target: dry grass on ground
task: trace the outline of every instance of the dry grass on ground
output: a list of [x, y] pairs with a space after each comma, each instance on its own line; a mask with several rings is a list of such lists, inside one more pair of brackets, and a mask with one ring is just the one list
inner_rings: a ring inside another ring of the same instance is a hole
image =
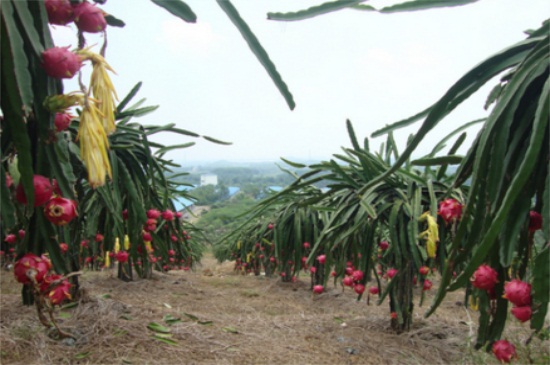
[[[202, 268], [194, 272], [155, 273], [153, 280], [138, 280], [128, 283], [117, 280], [114, 271], [86, 272], [81, 280], [87, 294], [76, 307], [57, 312], [61, 328], [75, 336], [76, 340], [57, 341], [50, 338], [37, 320], [35, 308], [20, 305], [19, 287], [7, 271], [1, 274], [0, 358], [3, 364], [325, 364], [497, 364], [492, 355], [471, 349], [469, 341], [475, 334], [476, 313], [466, 311], [460, 304], [461, 294], [451, 294], [433, 317], [422, 319], [425, 308], [417, 308], [414, 326], [410, 332], [397, 335], [390, 330], [387, 305], [367, 305], [365, 301], [357, 302], [352, 292], [330, 287], [328, 292], [312, 298], [307, 280], [285, 285], [275, 278], [244, 276], [233, 273], [231, 264], [218, 265], [211, 257], [205, 257]], [[548, 359], [548, 344], [535, 339], [528, 348], [521, 348], [519, 363], [528, 363], [530, 359]], [[518, 343], [530, 337], [528, 326], [510, 321], [508, 337]], [[167, 344], [146, 326], [152, 321], [170, 328], [169, 340], [175, 344]], [[165, 320], [169, 318], [181, 320], [168, 325]]]

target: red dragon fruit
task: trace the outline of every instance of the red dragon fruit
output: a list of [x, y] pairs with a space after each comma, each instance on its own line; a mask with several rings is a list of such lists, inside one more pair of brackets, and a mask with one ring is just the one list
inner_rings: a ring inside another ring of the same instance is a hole
[[365, 289], [365, 286], [361, 284], [356, 284], [354, 287], [354, 291], [358, 294], [360, 295], [364, 293]]
[[121, 263], [126, 263], [128, 260], [129, 255], [128, 252], [124, 251], [119, 251], [115, 256], [116, 260]]
[[511, 359], [517, 357], [515, 346], [509, 342], [505, 340], [499, 340], [494, 342], [492, 347], [492, 351], [496, 358], [502, 363], [510, 363]]
[[45, 0], [44, 2], [48, 16], [48, 20], [50, 24], [59, 25], [66, 25], [74, 20], [74, 13], [73, 8], [69, 0]]
[[71, 299], [70, 291], [71, 285], [67, 279], [64, 279], [52, 288], [51, 284], [63, 278], [62, 275], [53, 274], [45, 277], [40, 286], [41, 292], [47, 296], [51, 304], [56, 305], [60, 304], [66, 300]]
[[313, 288], [313, 293], [318, 294], [319, 294], [323, 293], [324, 289], [325, 288], [321, 285], [315, 285]]
[[419, 273], [423, 276], [424, 276], [428, 275], [430, 271], [429, 267], [425, 266], [423, 266], [419, 268]]
[[14, 244], [17, 240], [17, 238], [15, 234], [9, 234], [5, 237], [4, 241], [10, 244]]
[[531, 319], [532, 314], [532, 310], [530, 306], [520, 306], [522, 307], [515, 306], [511, 311], [512, 315], [517, 318], [521, 323], [525, 322]]
[[80, 69], [82, 65], [82, 58], [68, 49], [70, 47], [53, 47], [46, 50], [42, 53], [42, 66], [48, 76], [58, 79], [71, 79]]
[[62, 253], [66, 253], [67, 252], [69, 248], [67, 244], [65, 243], [61, 243], [60, 242], [59, 247]]
[[[53, 193], [53, 187], [48, 178], [41, 175], [34, 175], [33, 179], [34, 191], [34, 206], [40, 206], [44, 204], [49, 201]], [[16, 199], [22, 204], [26, 205], [27, 201], [25, 193], [21, 182], [16, 189]]]
[[107, 24], [105, 18], [104, 12], [99, 8], [85, 1], [85, 2], [79, 4], [74, 7], [74, 21], [80, 31], [94, 33], [102, 32], [106, 28]]
[[171, 210], [167, 209], [161, 213], [162, 218], [167, 221], [172, 221], [174, 218], [174, 214]]
[[32, 284], [32, 282], [28, 275], [30, 269], [35, 272], [35, 279], [37, 283], [40, 283], [51, 268], [52, 266], [50, 260], [44, 256], [39, 257], [31, 253], [27, 253], [16, 262], [14, 266], [14, 274], [17, 281], [25, 285]]
[[71, 122], [72, 119], [75, 118], [73, 115], [66, 113], [56, 113], [54, 123], [57, 132], [60, 132], [66, 130], [69, 126]]
[[512, 303], [518, 307], [527, 306], [531, 304], [531, 286], [529, 283], [522, 281], [518, 279], [514, 279], [511, 281], [505, 283], [504, 288], [504, 295], [503, 297], [507, 299]]
[[491, 290], [495, 286], [498, 281], [498, 273], [494, 269], [487, 265], [480, 265], [473, 275], [471, 279], [470, 279], [473, 286], [479, 289], [486, 290]]
[[326, 255], [319, 255], [317, 258], [317, 259], [320, 265], [321, 264], [325, 264], [326, 260]]
[[49, 200], [44, 209], [45, 216], [49, 221], [58, 226], [64, 226], [77, 217], [76, 202], [72, 200], [65, 198], [60, 197], [56, 197]]
[[398, 270], [394, 268], [391, 268], [387, 270], [387, 275], [389, 279], [392, 279], [398, 272]]
[[389, 242], [385, 241], [381, 241], [378, 246], [379, 246], [379, 247], [382, 251], [386, 251], [389, 247]]
[[373, 295], [375, 295], [379, 294], [379, 288], [376, 286], [371, 286], [369, 289], [369, 293]]
[[364, 276], [364, 275], [363, 271], [359, 270], [354, 270], [352, 274], [353, 279], [355, 282], [359, 282], [363, 280]]
[[539, 213], [535, 211], [530, 211], [529, 231], [534, 232], [542, 228], [542, 215]]
[[431, 289], [433, 285], [433, 284], [430, 280], [426, 279], [425, 278], [423, 285], [423, 291], [426, 291]]
[[454, 199], [450, 198], [442, 201], [439, 205], [439, 210], [438, 214], [443, 218], [446, 223], [448, 223], [455, 220], [459, 220], [461, 218], [463, 205]]
[[161, 215], [161, 213], [159, 210], [155, 209], [150, 209], [146, 212], [148, 220], [149, 219], [154, 219], [154, 220], [158, 219]]
[[348, 276], [343, 279], [343, 285], [346, 286], [351, 286], [349, 287], [353, 286], [354, 283], [353, 278]]

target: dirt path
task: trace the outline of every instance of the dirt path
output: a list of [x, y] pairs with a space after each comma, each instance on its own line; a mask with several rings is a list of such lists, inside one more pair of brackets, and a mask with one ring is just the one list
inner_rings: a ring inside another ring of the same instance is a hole
[[[57, 313], [62, 328], [75, 335], [76, 340], [54, 341], [37, 322], [35, 309], [19, 305], [19, 291], [10, 274], [2, 273], [0, 353], [2, 364], [424, 364], [447, 363], [496, 363], [489, 354], [468, 351], [466, 344], [471, 329], [466, 311], [456, 303], [458, 297], [450, 298], [436, 315], [427, 320], [421, 318], [425, 308], [417, 310], [414, 327], [409, 333], [395, 335], [390, 331], [387, 305], [367, 305], [365, 300], [357, 302], [350, 290], [345, 292], [330, 285], [327, 293], [312, 298], [306, 277], [297, 283], [285, 284], [274, 278], [243, 276], [233, 273], [231, 264], [218, 264], [207, 254], [202, 267], [193, 272], [155, 273], [153, 280], [138, 280], [128, 283], [116, 279], [114, 272], [87, 272], [80, 282], [89, 295], [74, 308], [62, 310]], [[153, 322], [166, 327], [170, 333], [158, 334], [147, 327]]]

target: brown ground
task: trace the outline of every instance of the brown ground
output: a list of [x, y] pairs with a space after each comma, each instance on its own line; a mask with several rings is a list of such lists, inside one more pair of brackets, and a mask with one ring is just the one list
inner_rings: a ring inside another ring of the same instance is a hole
[[[88, 295], [75, 308], [59, 310], [57, 316], [61, 328], [75, 336], [77, 341], [67, 339], [58, 341], [51, 338], [37, 320], [35, 308], [20, 305], [20, 288], [14, 281], [11, 274], [5, 271], [1, 274], [0, 357], [2, 364], [279, 364], [497, 364], [492, 355], [471, 348], [468, 341], [475, 336], [477, 315], [467, 311], [458, 303], [462, 298], [460, 294], [449, 295], [435, 315], [423, 320], [422, 315], [427, 306], [417, 308], [414, 327], [410, 332], [396, 336], [389, 328], [389, 312], [386, 302], [380, 306], [357, 301], [349, 289], [345, 293], [330, 286], [328, 292], [312, 298], [307, 279], [293, 284], [284, 284], [275, 278], [244, 276], [233, 273], [231, 263], [219, 265], [209, 254], [203, 261], [203, 267], [194, 272], [155, 273], [153, 280], [138, 280], [128, 283], [117, 280], [114, 271], [86, 272], [80, 280]], [[548, 360], [548, 343], [535, 339], [530, 346], [519, 348], [520, 358], [516, 363], [529, 363], [530, 357], [537, 364]], [[528, 326], [511, 319], [506, 336], [518, 345], [529, 337]], [[152, 321], [169, 328], [172, 345], [162, 342], [148, 326]], [[170, 325], [165, 322], [168, 316], [180, 320]]]

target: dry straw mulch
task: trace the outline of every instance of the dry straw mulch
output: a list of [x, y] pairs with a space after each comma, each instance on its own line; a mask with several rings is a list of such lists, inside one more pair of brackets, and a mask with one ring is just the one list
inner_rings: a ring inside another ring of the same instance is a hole
[[[0, 357], [2, 364], [268, 364], [474, 364], [496, 363], [490, 354], [472, 350], [468, 340], [475, 335], [475, 315], [461, 307], [461, 293], [450, 296], [434, 316], [422, 319], [425, 308], [416, 308], [417, 317], [411, 331], [398, 335], [391, 332], [387, 304], [379, 306], [356, 301], [354, 293], [330, 286], [327, 293], [312, 298], [307, 279], [286, 285], [275, 278], [244, 276], [233, 273], [231, 264], [217, 265], [213, 259], [206, 257], [203, 268], [193, 272], [155, 273], [153, 279], [126, 283], [116, 279], [114, 272], [86, 272], [81, 279], [84, 294], [76, 307], [57, 311], [57, 317], [62, 329], [74, 335], [75, 339], [54, 340], [37, 320], [35, 308], [20, 305], [19, 286], [8, 272], [1, 274]], [[152, 321], [169, 328], [172, 345], [162, 342], [148, 326]], [[532, 344], [520, 360], [528, 359], [535, 345], [537, 358], [548, 358], [548, 352], [543, 345]], [[523, 341], [530, 335], [524, 325], [511, 329]], [[165, 319], [179, 319], [168, 324]]]

